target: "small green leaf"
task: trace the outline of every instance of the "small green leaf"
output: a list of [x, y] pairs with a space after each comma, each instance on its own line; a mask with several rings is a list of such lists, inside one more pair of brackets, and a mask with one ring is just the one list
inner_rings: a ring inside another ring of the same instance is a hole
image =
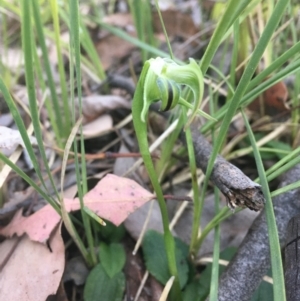
[[100, 261], [104, 269], [109, 277], [112, 278], [123, 269], [126, 259], [126, 255], [123, 247], [121, 244], [113, 243], [108, 245], [104, 243], [100, 243], [100, 251], [99, 255]]
[[126, 231], [122, 223], [120, 226], [116, 226], [107, 220], [105, 221], [106, 225], [105, 227], [101, 226], [99, 228], [101, 235], [101, 237], [107, 242], [111, 242], [109, 243], [115, 242], [119, 242], [124, 236]]
[[92, 301], [99, 300], [108, 301], [106, 300], [113, 301], [122, 301], [125, 288], [125, 276], [121, 271], [112, 278], [109, 277], [100, 263], [93, 268], [88, 277], [84, 289], [84, 301]]
[[[165, 248], [163, 235], [155, 231], [151, 230], [146, 233], [144, 238], [143, 245], [143, 250], [146, 266], [150, 273], [160, 282], [165, 285], [171, 276], [169, 272], [166, 253]], [[178, 270], [180, 286], [182, 288], [184, 287], [188, 279], [188, 265], [186, 257], [188, 252], [188, 247], [182, 242], [178, 239], [175, 238], [176, 250], [175, 249], [176, 262]]]
[[[183, 301], [189, 301], [191, 300], [196, 301], [200, 301], [205, 300], [208, 290], [209, 292], [209, 287], [203, 287], [203, 283], [199, 283], [199, 279], [195, 279], [190, 283], [189, 283], [183, 293]], [[209, 276], [209, 280], [211, 276], [211, 273], [207, 276]]]
[[[213, 264], [209, 263], [201, 274], [199, 278], [194, 279], [191, 283], [188, 284], [183, 293], [183, 300], [186, 301], [191, 301], [189, 300], [198, 301], [202, 301], [206, 300], [210, 290], [210, 286], [212, 270], [212, 265]], [[220, 255], [220, 259], [224, 259], [229, 261], [233, 256], [235, 254], [236, 250], [235, 248], [228, 248], [221, 252]], [[219, 270], [219, 274], [220, 276], [225, 269], [225, 266], [221, 265], [220, 264]]]

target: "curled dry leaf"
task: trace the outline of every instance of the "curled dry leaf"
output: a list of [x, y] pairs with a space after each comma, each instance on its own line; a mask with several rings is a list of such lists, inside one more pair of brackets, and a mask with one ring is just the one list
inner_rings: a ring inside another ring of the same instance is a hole
[[46, 245], [31, 241], [26, 235], [21, 238], [14, 238], [6, 240], [0, 245], [0, 265], [2, 268], [0, 272], [0, 290], [1, 300], [44, 301], [50, 295], [56, 294], [59, 285], [63, 274], [65, 261], [65, 255], [64, 244], [58, 226], [49, 241], [50, 250]]
[[[18, 130], [14, 130], [4, 126], [0, 126], [0, 151], [4, 153], [4, 154], [8, 156], [15, 151], [15, 150], [20, 144], [24, 149], [24, 143], [19, 131]], [[30, 136], [30, 141], [32, 145], [37, 145], [37, 142], [35, 137]]]
[[[84, 205], [101, 217], [109, 221], [118, 226], [127, 218], [129, 214], [133, 212], [148, 201], [154, 198], [154, 195], [143, 188], [134, 181], [129, 179], [116, 176], [112, 174], [108, 174], [90, 191], [84, 197]], [[27, 233], [31, 240], [44, 243], [48, 240], [50, 235], [55, 227], [61, 219], [59, 215], [50, 205], [47, 205], [28, 217], [23, 217], [20, 212], [17, 213], [10, 224], [0, 230], [0, 234], [4, 236], [10, 237], [14, 235], [20, 236]], [[79, 210], [80, 206], [79, 200], [77, 199], [64, 199], [65, 206], [68, 212]]]

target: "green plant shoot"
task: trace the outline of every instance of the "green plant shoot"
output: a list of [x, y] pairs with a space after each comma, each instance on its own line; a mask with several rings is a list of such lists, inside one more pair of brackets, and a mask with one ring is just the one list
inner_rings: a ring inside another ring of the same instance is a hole
[[[212, 118], [205, 113], [199, 110], [203, 94], [203, 89], [204, 85], [201, 71], [196, 61], [191, 58], [189, 64], [181, 66], [170, 59], [157, 58], [146, 61], [139, 79], [133, 100], [132, 109], [133, 122], [141, 154], [150, 179], [156, 194], [160, 208], [164, 231], [164, 237], [170, 274], [175, 277], [174, 286], [171, 292], [171, 300], [181, 300], [181, 293], [179, 283], [175, 257], [175, 246], [174, 239], [169, 229], [169, 222], [167, 209], [162, 190], [152, 161], [147, 138], [147, 130], [146, 117], [151, 103], [162, 100], [161, 110], [166, 111], [172, 109], [178, 104], [184, 105], [186, 107], [192, 109], [192, 113], [187, 123], [186, 127], [190, 124], [197, 113], [198, 113], [208, 118]], [[194, 98], [194, 106], [181, 97], [181, 85], [185, 85], [192, 90]]]

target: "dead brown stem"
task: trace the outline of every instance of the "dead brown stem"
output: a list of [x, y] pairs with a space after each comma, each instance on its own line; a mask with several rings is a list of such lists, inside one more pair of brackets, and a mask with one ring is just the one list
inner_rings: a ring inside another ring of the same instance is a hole
[[[247, 207], [252, 210], [256, 211], [261, 210], [264, 206], [265, 200], [261, 190], [261, 186], [251, 180], [238, 168], [224, 159], [222, 156], [218, 155], [215, 161], [212, 173], [210, 179], [221, 191], [226, 197], [228, 205], [231, 209], [235, 209], [237, 207]], [[212, 152], [212, 147], [203, 135], [199, 131], [196, 125], [192, 125], [192, 135], [197, 167], [201, 168], [204, 173], [206, 172], [208, 162]], [[184, 142], [185, 140], [184, 134], [181, 134], [181, 138]]]
[[[226, 270], [221, 277], [219, 289], [219, 301], [232, 300], [246, 301], [251, 300], [251, 297], [270, 267], [270, 253], [268, 233], [264, 209], [254, 222], [238, 251]], [[289, 220], [294, 216], [300, 214], [300, 189], [296, 189], [277, 196], [273, 200], [274, 211], [276, 218], [278, 233], [281, 245], [284, 245], [285, 240], [286, 228]], [[294, 182], [295, 180], [300, 178], [300, 164], [298, 164], [284, 175], [280, 185], [282, 187]]]

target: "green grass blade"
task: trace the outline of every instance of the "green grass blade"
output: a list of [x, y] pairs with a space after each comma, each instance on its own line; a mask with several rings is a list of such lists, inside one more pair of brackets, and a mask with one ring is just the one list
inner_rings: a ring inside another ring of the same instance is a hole
[[62, 194], [61, 203], [61, 207], [62, 217], [67, 230], [77, 246], [85, 260], [88, 264], [91, 264], [89, 258], [89, 254], [84, 245], [73, 223], [69, 214], [66, 209], [63, 196], [64, 192], [64, 183], [65, 173], [67, 165], [67, 161], [69, 156], [69, 153], [77, 133], [78, 129], [82, 122], [82, 118], [80, 118], [76, 123], [71, 132], [67, 140], [65, 145], [62, 163], [61, 174], [61, 196]]
[[[53, 129], [54, 132], [56, 136], [56, 133], [60, 131], [59, 130], [55, 121], [56, 120], [54, 111], [52, 108], [52, 104], [50, 100], [49, 99], [50, 96], [48, 95], [47, 86], [45, 79], [44, 73], [40, 58], [38, 54], [38, 50], [35, 43], [33, 43], [33, 49], [34, 61], [35, 73], [37, 84], [46, 95], [46, 98], [44, 103], [46, 107], [46, 111]], [[61, 139], [59, 138], [58, 137], [57, 141], [60, 146], [61, 146]]]
[[[300, 162], [300, 157], [297, 157], [291, 160], [286, 164], [276, 170], [275, 170], [267, 176], [268, 181], [271, 181], [287, 171], [297, 164], [299, 164]], [[280, 162], [279, 160], [278, 164]]]
[[249, 123], [246, 116], [242, 110], [242, 112], [245, 124], [253, 150], [254, 155], [259, 176], [261, 181], [262, 189], [264, 195], [266, 200], [265, 209], [266, 218], [268, 229], [270, 247], [271, 261], [273, 280], [274, 301], [282, 301], [286, 300], [285, 287], [284, 277], [281, 254], [281, 250], [278, 235], [277, 227], [271, 196], [268, 185], [268, 183], [263, 164], [258, 148], [256, 144], [255, 138]]
[[283, 66], [287, 61], [291, 59], [294, 55], [299, 54], [300, 50], [300, 41], [294, 45], [271, 63], [269, 66], [254, 77], [249, 84], [246, 91], [250, 91], [254, 88], [270, 75], [272, 73]]
[[[198, 250], [201, 246], [203, 242], [212, 229], [213, 229], [224, 220], [231, 216], [233, 214], [231, 210], [227, 207], [225, 207], [221, 209], [218, 214], [215, 215], [213, 219], [209, 222], [203, 230], [201, 234], [201, 236], [197, 242], [197, 244], [196, 246]], [[240, 209], [238, 209], [234, 212], [236, 213], [240, 211]]]
[[[193, 199], [194, 203], [193, 218], [191, 238], [190, 247], [190, 251], [192, 251], [193, 247], [197, 240], [199, 232], [199, 221], [201, 216], [203, 205], [203, 203], [201, 204], [199, 196], [199, 188], [197, 180], [197, 171], [195, 155], [193, 144], [191, 129], [187, 128], [185, 132], [187, 148], [188, 152], [190, 172], [191, 174], [192, 181]], [[182, 108], [182, 112], [184, 120], [184, 124], [188, 123], [187, 122], [187, 109], [183, 107]]]
[[229, 126], [234, 115], [239, 105], [240, 100], [246, 91], [248, 85], [263, 54], [284, 12], [285, 7], [287, 6], [287, 2], [284, 0], [279, 0], [269, 21], [266, 25], [265, 29], [261, 36], [251, 57], [247, 65], [240, 81], [232, 98], [230, 102], [222, 123], [220, 127], [220, 130], [217, 138], [211, 155], [207, 166], [206, 175], [202, 190], [201, 197], [204, 201], [206, 191], [211, 173], [213, 168], [214, 162], [218, 154], [225, 139]]
[[[239, 38], [239, 23], [237, 19], [234, 23], [233, 28], [233, 37], [234, 41], [231, 60], [232, 62], [230, 66], [230, 76], [229, 81], [231, 86], [234, 87], [235, 87], [236, 79], [236, 69], [238, 60]], [[226, 102], [235, 94], [230, 91], [228, 91], [228, 94], [226, 99], [227, 101]]]
[[246, 91], [248, 85], [263, 54], [273, 33], [275, 30], [284, 12], [284, 10], [287, 4], [286, 0], [279, 0], [270, 19], [265, 28], [264, 32], [259, 40], [255, 49], [246, 67], [238, 86], [237, 87], [234, 95], [230, 102], [228, 109], [224, 117], [213, 151], [209, 161], [206, 174], [208, 178], [209, 177], [213, 167], [213, 163], [217, 155], [220, 150], [226, 136], [227, 131], [229, 127], [231, 121], [239, 105], [240, 100]]
[[[154, 41], [153, 29], [152, 20], [152, 16], [150, 2], [147, 0], [130, 0], [129, 3], [131, 14], [133, 17], [135, 26], [139, 40], [145, 43], [145, 44], [149, 44], [153, 47]], [[148, 54], [146, 49], [141, 47], [142, 59], [144, 63], [148, 58]]]
[[[161, 152], [159, 160], [156, 163], [156, 169], [159, 176], [159, 179], [162, 183], [162, 180], [167, 173], [168, 168], [167, 167], [168, 163], [172, 161], [172, 153], [174, 149], [176, 141], [177, 141], [181, 131], [184, 125], [183, 122], [183, 117], [181, 113], [179, 118], [178, 123], [175, 129], [164, 141], [161, 148]], [[175, 119], [178, 115], [178, 112], [175, 112], [173, 116], [169, 119], [169, 123], [170, 121]]]
[[283, 172], [287, 171], [290, 168], [298, 163], [298, 160], [300, 160], [299, 156], [300, 152], [300, 147], [297, 148], [282, 159], [276, 163], [266, 171], [266, 175], [268, 176], [268, 181], [270, 181], [276, 177], [277, 176], [281, 174], [281, 172], [275, 176], [272, 175], [276, 174], [280, 169], [285, 167], [286, 168]]
[[[78, 1], [70, 1], [70, 17], [71, 49], [74, 55], [75, 63], [76, 79], [77, 87], [76, 85], [77, 90], [77, 94], [79, 109], [80, 117], [82, 114], [82, 89], [81, 70], [80, 47], [80, 37], [79, 32], [80, 26], [78, 5]], [[84, 156], [85, 156], [84, 140], [81, 132], [81, 136], [80, 138], [83, 149], [81, 150], [82, 158], [81, 162], [82, 166], [81, 165], [82, 178], [86, 180], [81, 182], [82, 179], [78, 179], [81, 184], [83, 189], [81, 194], [85, 194], [87, 192], [86, 177], [86, 172]], [[82, 126], [79, 126], [80, 132], [82, 131]]]
[[[276, 73], [271, 77], [267, 80], [263, 82], [258, 86], [254, 88], [249, 92], [241, 98], [239, 105], [240, 106], [245, 106], [252, 102], [256, 97], [272, 86], [276, 83], [280, 81], [287, 76], [292, 74], [296, 72], [300, 69], [300, 61], [299, 59], [294, 62], [291, 63], [286, 67]], [[220, 121], [221, 120], [223, 119], [226, 113], [229, 109], [230, 103], [226, 103], [213, 117]], [[213, 121], [209, 121], [202, 127], [201, 131], [206, 134], [211, 128], [215, 126], [218, 122]]]
[[64, 119], [65, 129], [65, 134], [68, 136], [71, 130], [71, 118], [69, 102], [67, 87], [66, 77], [63, 59], [61, 43], [60, 34], [60, 28], [58, 10], [58, 4], [56, 0], [50, 0], [51, 10], [53, 22], [55, 42], [58, 61], [58, 66], [60, 82], [61, 92], [61, 96], [63, 104]]
[[172, 59], [174, 59], [174, 56], [171, 45], [164, 22], [161, 12], [158, 2], [158, 0], [155, 0], [155, 6], [158, 13], [158, 14], [162, 28], [166, 41], [168, 48], [171, 60]]
[[[213, 254], [212, 273], [210, 285], [210, 288], [209, 301], [217, 301], [218, 299], [219, 272], [219, 268], [220, 246], [220, 223], [219, 223], [215, 226], [214, 231], [214, 243]], [[214, 187], [215, 215], [216, 216], [219, 214], [220, 210], [220, 192], [217, 187]], [[217, 101], [215, 101], [215, 100], [212, 93], [212, 89], [213, 88], [209, 87], [210, 100], [209, 105], [210, 109], [210, 113], [213, 114], [214, 113], [216, 109], [216, 105]], [[212, 140], [214, 144], [215, 138], [215, 132], [216, 131], [212, 130]]]
[[216, 67], [212, 65], [208, 66], [215, 72], [226, 85], [228, 89], [228, 95], [233, 95], [234, 93], [234, 87], [231, 83], [229, 79], [223, 74], [223, 71]]
[[[82, 68], [83, 66], [88, 69], [90, 76], [92, 72], [92, 78], [96, 81], [94, 82], [101, 83], [106, 76], [103, 69], [99, 56], [96, 51], [94, 44], [92, 42], [90, 37], [85, 37], [86, 34], [85, 34], [79, 38], [81, 38], [81, 45], [85, 50], [88, 54], [90, 60], [82, 54], [80, 56], [81, 60], [81, 64]], [[59, 15], [62, 20], [68, 27], [70, 30], [70, 23], [69, 16], [66, 11], [68, 10], [66, 9], [60, 9], [59, 11]], [[48, 31], [47, 30], [47, 35], [52, 39], [54, 39], [52, 32]], [[65, 49], [67, 49], [69, 45], [68, 46], [65, 42], [61, 41], [61, 43]], [[86, 30], [85, 25], [82, 29], [83, 31]], [[87, 41], [88, 45], [84, 45]]]
[[[215, 226], [214, 239], [213, 257], [212, 268], [212, 274], [211, 279], [209, 301], [217, 301], [218, 299], [218, 293], [219, 273], [219, 267], [220, 247], [220, 224], [219, 224]], [[220, 195], [219, 190], [215, 187], [214, 189], [215, 199], [215, 209], [216, 215], [219, 211], [219, 209]]]
[[[46, 75], [47, 75], [48, 85], [51, 94], [52, 106], [48, 104], [47, 109], [53, 112], [48, 115], [55, 117], [55, 120], [51, 120], [51, 124], [55, 133], [55, 136], [60, 146], [61, 146], [61, 137], [66, 137], [68, 133], [64, 132], [66, 128], [62, 120], [62, 116], [55, 85], [53, 77], [51, 70], [47, 47], [46, 46], [45, 38], [44, 34], [43, 27], [39, 10], [39, 5], [37, 0], [31, 0], [33, 12], [33, 15], [35, 23], [39, 42], [42, 52], [43, 61]], [[31, 29], [27, 28], [26, 31]]]
[[84, 48], [88, 55], [97, 72], [97, 74], [101, 80], [105, 80], [106, 76], [105, 72], [98, 54], [95, 48], [95, 46], [85, 25], [82, 21], [81, 23], [81, 27], [80, 27], [82, 32], [81, 35], [81, 44], [83, 48]]
[[300, 181], [296, 181], [296, 182], [290, 184], [286, 186], [276, 190], [271, 193], [271, 196], [274, 197], [278, 195], [289, 191], [292, 190], [296, 189], [300, 187]]
[[[25, 64], [25, 74], [27, 90], [29, 100], [29, 104], [31, 116], [35, 134], [38, 144], [39, 149], [43, 162], [45, 168], [49, 178], [52, 186], [57, 197], [58, 197], [58, 192], [48, 165], [48, 161], [46, 155], [43, 142], [42, 133], [39, 118], [39, 112], [36, 100], [35, 85], [33, 66], [32, 38], [31, 13], [31, 6], [29, 0], [21, 1], [22, 13], [22, 44], [24, 56]], [[44, 183], [43, 178], [42, 178], [39, 165], [38, 165], [33, 150], [30, 156], [31, 160], [34, 156], [34, 161], [32, 161], [36, 171], [39, 176], [40, 180]], [[28, 152], [30, 153], [33, 147], [29, 147]]]
[[22, 118], [17, 107], [5, 85], [1, 77], [0, 78], [0, 89], [7, 104], [10, 112], [11, 113], [20, 133], [21, 136], [34, 168], [36, 172], [39, 179], [43, 185], [46, 190], [47, 190], [37, 159], [34, 150], [32, 146], [25, 126]]
[[[240, 101], [240, 105], [247, 103], [248, 104], [260, 94], [271, 86], [285, 77], [296, 72], [299, 68], [300, 64], [300, 60], [298, 59], [294, 62], [290, 63], [284, 68], [280, 70], [267, 80], [263, 82], [262, 81], [279, 68], [280, 68], [289, 60], [296, 54], [300, 53], [300, 41], [283, 54], [277, 59], [268, 67], [251, 80], [249, 84], [246, 89], [246, 94], [242, 97]], [[230, 103], [226, 103], [213, 117], [219, 120], [223, 118], [225, 114], [228, 110]], [[205, 133], [217, 123], [209, 120], [202, 128], [202, 132]]]
[[202, 59], [201, 58], [200, 66], [203, 74], [206, 74], [208, 68], [211, 63], [212, 59], [224, 37], [225, 34], [241, 13], [247, 6], [251, 1], [249, 0], [230, 0], [227, 7], [214, 32], [212, 36], [205, 52]]
[[[82, 216], [85, 232], [87, 236], [88, 246], [90, 250], [90, 254], [92, 262], [94, 265], [97, 263], [97, 259], [96, 255], [94, 251], [94, 243], [92, 234], [90, 221], [88, 215], [84, 211], [83, 195], [87, 192], [87, 181], [86, 168], [85, 153], [84, 138], [82, 132], [82, 124], [79, 128], [80, 132], [80, 142], [82, 158], [81, 159], [81, 164], [79, 163], [78, 152], [76, 141], [74, 144], [75, 158], [76, 174], [78, 186], [78, 194], [80, 202]], [[80, 48], [80, 37], [79, 32], [80, 26], [78, 1], [69, 0], [70, 16], [70, 40], [71, 52], [70, 56], [74, 56], [75, 62], [76, 79], [77, 87], [77, 95], [78, 99], [80, 116], [82, 116], [82, 106], [81, 71]], [[71, 59], [71, 64], [73, 61]]]
[[102, 219], [96, 214], [92, 210], [85, 206], [83, 209], [89, 216], [99, 224], [103, 226], [106, 226], [106, 224], [104, 220]]
[[269, 88], [289, 75], [294, 73], [298, 71], [300, 68], [300, 59], [297, 59], [297, 60], [289, 64], [288, 66], [277, 72], [270, 78], [267, 80], [263, 82], [258, 86], [250, 91], [244, 96], [242, 97], [240, 101], [240, 105], [246, 106], [247, 105], [253, 101], [256, 97]]

